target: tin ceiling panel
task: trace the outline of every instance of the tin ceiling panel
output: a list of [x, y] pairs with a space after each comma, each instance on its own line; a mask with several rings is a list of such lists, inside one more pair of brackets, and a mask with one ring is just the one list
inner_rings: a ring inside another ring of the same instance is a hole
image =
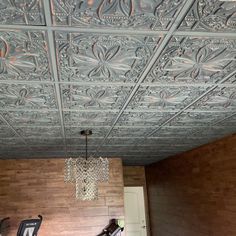
[[148, 164], [191, 149], [236, 132], [236, 6], [234, 1], [206, 0], [146, 0], [136, 1], [132, 0], [66, 1], [61, 0], [23, 1], [9, 1], [5, 0], [0, 3], [0, 158], [44, 158], [77, 156], [84, 154], [85, 140], [80, 135], [80, 130], [91, 128], [94, 134], [89, 141], [89, 152], [95, 156], [121, 157], [126, 164], [135, 165]]
[[53, 126], [55, 125], [60, 126], [60, 122], [59, 115], [57, 111], [49, 111], [43, 110], [45, 111], [7, 111], [2, 113], [4, 118], [14, 125], [15, 127], [22, 126]]
[[87, 27], [96, 28], [96, 27], [113, 28], [122, 28], [145, 29], [155, 30], [156, 29], [168, 29], [173, 21], [177, 12], [182, 5], [183, 1], [179, 0], [144, 0], [140, 1], [130, 0], [99, 0], [77, 1], [57, 0], [53, 0], [52, 9], [53, 20], [55, 25], [57, 25]]
[[0, 126], [0, 136], [6, 138], [12, 138], [10, 137], [15, 138], [15, 134], [9, 127], [5, 126]]
[[60, 137], [54, 137], [50, 136], [46, 137], [44, 136], [39, 138], [35, 137], [26, 138], [28, 137], [26, 137], [24, 138], [29, 145], [32, 146], [62, 146], [64, 145], [63, 138], [59, 136]]
[[55, 108], [57, 107], [56, 102], [56, 98], [55, 94], [54, 87], [53, 85], [39, 84], [34, 83], [34, 84], [27, 83], [23, 84], [19, 84], [7, 83], [8, 84], [1, 83], [0, 90], [0, 108], [13, 109], [20, 109], [24, 110], [31, 109], [43, 109], [41, 108], [48, 109]]
[[204, 37], [182, 36], [176, 36], [172, 38], [159, 59], [156, 63], [151, 71], [145, 80], [145, 82], [164, 83], [178, 85], [189, 83], [198, 84], [205, 84], [207, 85], [217, 83], [223, 77], [235, 70], [236, 64], [236, 40]]
[[208, 95], [201, 99], [195, 104], [192, 107], [192, 109], [199, 109], [202, 111], [228, 111], [226, 112], [233, 111], [231, 112], [235, 111], [236, 107], [236, 90], [234, 86], [233, 87], [227, 88], [225, 87], [221, 88], [217, 88], [209, 93]]
[[41, 0], [25, 0], [21, 1], [15, 0], [2, 0], [0, 3], [0, 12], [1, 10], [0, 19], [0, 24], [14, 24], [19, 25], [17, 24], [28, 25], [45, 25], [45, 19], [44, 14], [43, 1]]
[[117, 114], [118, 113], [110, 111], [108, 112], [93, 112], [95, 111], [90, 112], [86, 112], [70, 111], [65, 111], [64, 114], [64, 119], [65, 125], [70, 126], [93, 126], [110, 126], [113, 122], [114, 118]]
[[125, 102], [128, 95], [131, 92], [132, 88], [131, 86], [113, 86], [101, 85], [97, 86], [91, 85], [90, 86], [86, 85], [82, 86], [78, 84], [74, 85], [62, 85], [61, 87], [63, 103], [63, 107], [67, 109], [77, 110], [78, 109], [86, 109], [101, 110], [99, 109], [107, 110], [120, 109], [124, 102]]
[[199, 30], [220, 32], [226, 32], [228, 31], [235, 32], [236, 18], [235, 16], [236, 12], [236, 8], [235, 1], [225, 0], [200, 0], [196, 1], [190, 9], [187, 15], [182, 23], [180, 28], [186, 30]]
[[0, 80], [16, 80], [39, 81], [48, 81], [52, 80], [47, 49], [47, 44], [44, 31], [30, 31], [26, 30], [22, 31], [17, 31], [1, 30], [0, 28], [0, 47], [1, 51], [0, 72]]
[[128, 108], [133, 109], [139, 109], [144, 111], [151, 110], [156, 111], [154, 110], [165, 111], [171, 111], [183, 108], [189, 104], [195, 99], [199, 97], [206, 89], [199, 87], [183, 86], [173, 87], [171, 86], [167, 87], [157, 86], [147, 87], [142, 85], [133, 98], [128, 107]]
[[137, 111], [137, 112], [132, 111], [130, 112], [124, 112], [117, 123], [117, 125], [122, 126], [131, 126], [129, 127], [136, 126], [141, 126], [145, 127], [150, 126], [157, 125], [163, 122], [168, 118], [170, 118], [173, 114], [166, 112], [159, 112], [161, 111], [153, 112], [141, 112]]
[[139, 36], [125, 36], [105, 34], [104, 35], [94, 34], [82, 34], [74, 33], [56, 32], [55, 37], [56, 37], [57, 53], [58, 57], [59, 77], [60, 81], [81, 82], [109, 82], [113, 83], [120, 82], [128, 82], [133, 83], [137, 81], [139, 75], [147, 64], [154, 51], [161, 39], [161, 37]]
[[35, 126], [33, 127], [17, 127], [16, 130], [22, 137], [27, 137], [25, 138], [34, 137], [42, 137], [46, 136], [53, 137], [62, 137], [61, 130], [60, 126], [56, 127], [55, 126], [53, 127], [43, 126], [37, 127], [39, 126]]

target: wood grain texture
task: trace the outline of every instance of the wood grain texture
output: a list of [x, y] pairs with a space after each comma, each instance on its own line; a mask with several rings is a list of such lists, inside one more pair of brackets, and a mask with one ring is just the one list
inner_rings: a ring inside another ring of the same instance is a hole
[[127, 186], [146, 186], [146, 183], [145, 170], [144, 166], [124, 166], [123, 170], [124, 178], [124, 185]]
[[149, 212], [148, 202], [147, 191], [146, 180], [145, 171], [145, 167], [143, 166], [125, 166], [123, 167], [124, 181], [124, 186], [130, 187], [141, 186], [143, 187], [144, 192], [145, 210], [146, 224], [147, 232], [147, 236], [150, 236], [150, 231]]
[[146, 167], [146, 174], [149, 200], [152, 236], [225, 236], [236, 236], [236, 135], [234, 135], [174, 157]]
[[15, 236], [19, 224], [21, 220], [29, 218], [34, 218], [40, 213], [44, 218], [39, 234], [39, 236], [96, 236], [106, 226], [111, 218], [124, 218], [123, 179], [123, 171], [121, 159], [115, 158], [110, 160], [110, 179], [109, 183], [101, 183], [99, 186], [99, 199], [95, 201], [76, 201], [74, 195], [74, 186], [69, 184], [64, 184], [64, 160], [60, 159], [38, 160], [0, 160], [0, 217], [10, 216], [11, 229], [9, 236]]

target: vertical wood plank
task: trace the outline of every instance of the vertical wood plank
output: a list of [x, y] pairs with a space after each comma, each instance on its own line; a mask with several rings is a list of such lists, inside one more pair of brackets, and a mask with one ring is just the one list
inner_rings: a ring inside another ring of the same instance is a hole
[[52, 236], [94, 236], [100, 233], [104, 227], [108, 224], [111, 218], [124, 218], [123, 173], [122, 161], [118, 158], [110, 159], [110, 179], [109, 183], [103, 183], [99, 184], [99, 199], [95, 201], [76, 201], [74, 195], [74, 185], [64, 183], [64, 159], [34, 160], [0, 160], [0, 217], [10, 216], [11, 229], [8, 236], [15, 236], [19, 224], [21, 220], [29, 218], [34, 218], [39, 214], [43, 215], [44, 219], [40, 230], [39, 235]]
[[215, 142], [198, 148], [180, 155], [161, 161], [146, 168], [146, 173], [150, 210], [151, 228], [153, 236], [171, 236], [175, 235], [188, 236], [220, 236], [224, 235], [231, 236], [236, 236], [236, 135], [234, 135]]

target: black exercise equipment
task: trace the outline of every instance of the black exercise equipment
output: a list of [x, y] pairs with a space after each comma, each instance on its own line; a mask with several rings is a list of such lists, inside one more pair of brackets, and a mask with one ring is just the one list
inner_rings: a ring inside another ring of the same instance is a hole
[[23, 220], [20, 224], [17, 234], [17, 236], [37, 236], [38, 231], [40, 227], [42, 220], [42, 216], [40, 215], [38, 215], [39, 219], [31, 219]]
[[8, 220], [11, 218], [7, 217], [1, 220], [0, 221], [0, 236], [5, 236], [9, 227]]
[[96, 236], [115, 236], [122, 232], [124, 228], [119, 226], [117, 221], [116, 219], [112, 219], [110, 222], [110, 223], [104, 230], [103, 228], [103, 232], [100, 234]]

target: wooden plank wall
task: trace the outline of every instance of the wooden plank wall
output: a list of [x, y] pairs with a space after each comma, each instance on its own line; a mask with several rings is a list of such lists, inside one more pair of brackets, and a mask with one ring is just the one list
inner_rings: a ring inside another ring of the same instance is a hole
[[150, 236], [150, 232], [149, 213], [148, 200], [147, 191], [146, 180], [145, 171], [145, 167], [143, 166], [124, 166], [123, 170], [124, 178], [124, 186], [128, 187], [137, 186], [142, 186], [144, 190], [145, 209], [146, 219], [147, 232], [147, 236]]
[[124, 166], [123, 170], [124, 178], [124, 185], [127, 186], [145, 186], [146, 188], [146, 183], [145, 170], [144, 166]]
[[111, 218], [124, 218], [123, 180], [123, 169], [121, 159], [110, 159], [110, 182], [100, 184], [99, 189], [99, 199], [95, 201], [87, 201], [83, 202], [75, 200], [74, 195], [74, 186], [64, 183], [64, 160], [60, 159], [40, 160], [0, 160], [0, 218], [11, 216], [11, 228], [9, 236], [15, 236], [20, 220], [35, 217], [40, 213], [44, 218], [39, 235], [50, 236], [96, 236], [106, 226]]
[[236, 135], [234, 135], [185, 153], [149, 166], [146, 169], [146, 176], [148, 189], [150, 212], [152, 235], [155, 236], [236, 236]]

